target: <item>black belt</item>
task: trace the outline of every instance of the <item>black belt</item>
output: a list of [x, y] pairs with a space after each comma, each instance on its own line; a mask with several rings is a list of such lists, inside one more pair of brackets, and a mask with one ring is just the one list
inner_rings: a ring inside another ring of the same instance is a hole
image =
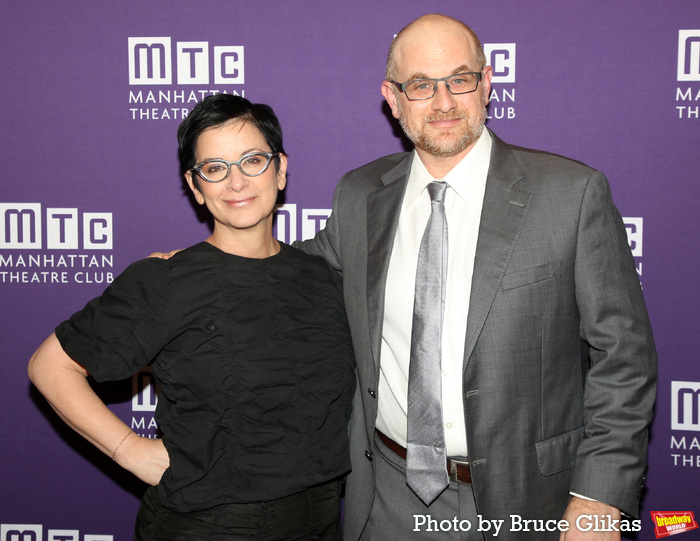
[[[453, 481], [472, 484], [471, 474], [469, 464], [468, 462], [455, 459], [447, 458], [447, 463], [446, 467], [449, 478]], [[375, 430], [379, 438], [390, 450], [403, 459], [406, 460], [406, 449], [395, 442], [378, 430]]]

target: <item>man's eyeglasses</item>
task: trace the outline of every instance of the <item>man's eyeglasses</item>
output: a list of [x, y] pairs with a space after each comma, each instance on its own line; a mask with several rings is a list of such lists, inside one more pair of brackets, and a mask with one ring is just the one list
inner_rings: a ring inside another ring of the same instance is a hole
[[237, 161], [228, 161], [221, 159], [214, 159], [203, 162], [196, 165], [189, 171], [195, 171], [203, 180], [214, 183], [222, 181], [228, 177], [232, 166], [237, 166], [241, 173], [247, 176], [254, 177], [260, 175], [266, 171], [269, 166], [272, 159], [278, 155], [278, 152], [262, 152], [247, 154]]
[[444, 81], [448, 90], [454, 95], [464, 94], [474, 92], [477, 88], [482, 76], [481, 72], [465, 72], [441, 78], [428, 78], [412, 80], [407, 82], [401, 83], [394, 81], [390, 81], [404, 93], [407, 99], [412, 101], [429, 99], [433, 97], [437, 89], [438, 82]]

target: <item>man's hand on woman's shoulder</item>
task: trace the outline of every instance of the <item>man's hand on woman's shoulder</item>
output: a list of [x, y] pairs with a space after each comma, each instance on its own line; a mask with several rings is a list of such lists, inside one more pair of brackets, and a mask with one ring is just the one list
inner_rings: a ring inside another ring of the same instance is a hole
[[181, 249], [177, 249], [166, 253], [160, 252], [155, 252], [151, 253], [148, 257], [152, 257], [164, 259], [166, 260], [170, 258], [178, 252], [182, 250]]

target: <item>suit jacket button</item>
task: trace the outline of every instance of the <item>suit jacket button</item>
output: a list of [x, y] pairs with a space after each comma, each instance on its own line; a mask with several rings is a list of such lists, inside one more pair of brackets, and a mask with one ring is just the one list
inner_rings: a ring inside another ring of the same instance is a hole
[[370, 462], [373, 461], [373, 454], [370, 452], [366, 450], [365, 449], [364, 455], [365, 453], [365, 456]]
[[371, 397], [376, 398], [376, 393], [373, 389], [369, 388], [368, 387], [367, 391]]

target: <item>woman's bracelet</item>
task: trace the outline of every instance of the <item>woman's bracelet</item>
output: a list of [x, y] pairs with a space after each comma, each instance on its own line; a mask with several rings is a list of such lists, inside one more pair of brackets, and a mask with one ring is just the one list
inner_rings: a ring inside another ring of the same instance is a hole
[[119, 449], [127, 438], [132, 434], [133, 434], [133, 431], [129, 430], [129, 431], [122, 439], [115, 449], [112, 456], [112, 460], [114, 461], [116, 456], [116, 454]]

